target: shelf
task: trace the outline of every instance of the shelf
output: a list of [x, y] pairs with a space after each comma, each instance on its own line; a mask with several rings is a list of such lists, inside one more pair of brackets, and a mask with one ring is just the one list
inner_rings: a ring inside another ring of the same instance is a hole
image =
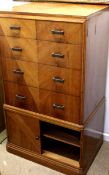
[[66, 128], [62, 127], [52, 124], [46, 123], [47, 122], [42, 122], [41, 124], [42, 136], [47, 137], [45, 138], [50, 138], [54, 140], [55, 140], [71, 145], [78, 147], [80, 147], [80, 132]]
[[69, 165], [79, 167], [80, 153], [80, 148], [74, 146], [61, 142], [60, 142], [56, 140], [50, 139], [52, 138], [47, 138], [43, 137], [42, 140], [42, 144], [43, 156], [45, 156], [55, 160], [61, 162], [65, 163]]
[[80, 166], [79, 162], [71, 159], [64, 156], [62, 156], [58, 154], [48, 151], [44, 150], [43, 152], [43, 156], [53, 159], [57, 161], [62, 162], [68, 164], [72, 166], [72, 165], [78, 168], [80, 167]]
[[78, 137], [71, 135], [62, 131], [51, 130], [49, 131], [45, 131], [47, 132], [43, 134], [43, 136], [49, 138], [59, 141], [69, 144], [75, 146], [80, 147], [80, 139], [79, 141]]

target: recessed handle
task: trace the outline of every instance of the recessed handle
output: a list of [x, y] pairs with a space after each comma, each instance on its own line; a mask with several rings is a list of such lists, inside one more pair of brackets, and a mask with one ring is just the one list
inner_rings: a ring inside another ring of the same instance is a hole
[[9, 27], [11, 28], [9, 29], [14, 30], [20, 30], [22, 28], [19, 26], [13, 25]]
[[58, 53], [53, 53], [51, 54], [53, 58], [64, 58], [64, 54]]
[[65, 106], [63, 105], [57, 104], [53, 104], [53, 108], [60, 109], [60, 110], [64, 110]]
[[16, 47], [11, 48], [12, 51], [15, 51], [22, 52], [22, 48]]
[[60, 78], [61, 77], [53, 77], [52, 80], [56, 82], [63, 83], [64, 83], [65, 80]]
[[51, 30], [52, 35], [53, 34], [64, 35], [64, 31], [62, 30], [54, 29], [56, 30]]
[[14, 70], [13, 71], [12, 69], [13, 73], [23, 75], [24, 73], [22, 70], [18, 69]]
[[16, 94], [16, 99], [19, 100], [26, 100], [28, 98], [25, 96], [21, 96], [23, 95]]

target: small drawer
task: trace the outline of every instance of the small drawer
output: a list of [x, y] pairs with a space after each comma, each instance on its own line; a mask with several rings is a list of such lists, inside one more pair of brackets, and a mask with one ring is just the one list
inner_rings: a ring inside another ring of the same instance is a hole
[[12, 37], [8, 37], [0, 36], [1, 47], [2, 49], [1, 53], [3, 57], [8, 58], [23, 60], [27, 61], [36, 62], [37, 62], [37, 44], [36, 40], [28, 39], [24, 39]]
[[3, 71], [3, 79], [9, 81], [20, 84], [28, 85], [30, 86], [37, 87], [38, 85], [38, 76], [37, 67], [38, 65], [34, 63], [30, 62], [20, 61], [19, 60], [5, 59], [3, 57], [3, 65], [2, 63]]
[[12, 36], [17, 37], [30, 38], [35, 39], [36, 37], [36, 29], [35, 20], [29, 20], [17, 19], [1, 18], [0, 19], [0, 35]]
[[[80, 45], [76, 45], [68, 44], [58, 43], [43, 41], [38, 41], [38, 61], [39, 63], [51, 65], [59, 67], [63, 67], [72, 68], [80, 70], [81, 68], [82, 62], [81, 64], [82, 60], [82, 49]], [[43, 47], [43, 51], [42, 53], [42, 49]]]
[[61, 42], [77, 44], [81, 44], [82, 42], [82, 24], [76, 23], [70, 23], [60, 22], [42, 21], [38, 21], [37, 24], [37, 38], [40, 40], [46, 40], [50, 41]]
[[5, 103], [10, 105], [25, 109], [38, 112], [39, 110], [39, 92], [37, 88], [34, 88], [22, 85], [19, 85], [15, 83], [11, 83], [6, 81], [4, 81], [5, 98]]
[[80, 124], [79, 123], [80, 121], [79, 122], [80, 116], [80, 98], [78, 97], [56, 93], [54, 93], [50, 91], [41, 90], [39, 91], [40, 107], [40, 113], [44, 114], [60, 119], [71, 122], [76, 123]]
[[55, 91], [61, 93], [63, 93], [73, 95], [80, 96], [81, 90], [81, 72], [77, 70], [61, 68], [57, 67], [50, 66], [44, 65], [39, 64], [38, 67], [39, 86], [40, 88]]

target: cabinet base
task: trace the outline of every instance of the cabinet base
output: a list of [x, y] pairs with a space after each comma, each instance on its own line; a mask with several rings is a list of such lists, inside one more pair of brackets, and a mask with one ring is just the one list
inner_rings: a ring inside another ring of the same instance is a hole
[[7, 145], [7, 151], [14, 154], [27, 159], [32, 161], [43, 165], [44, 166], [48, 167], [65, 174], [68, 175], [86, 175], [87, 172], [96, 155], [100, 148], [103, 142], [102, 143], [102, 139], [99, 143], [98, 147], [92, 160], [91, 159], [88, 165], [85, 169], [77, 168], [76, 167], [67, 165], [60, 162], [55, 161], [43, 156], [44, 155], [36, 154], [35, 153], [25, 149], [17, 146], [8, 142]]

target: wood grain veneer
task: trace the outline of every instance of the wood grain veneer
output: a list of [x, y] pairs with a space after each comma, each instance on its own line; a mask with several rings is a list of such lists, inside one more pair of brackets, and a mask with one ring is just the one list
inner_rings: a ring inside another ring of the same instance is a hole
[[27, 62], [18, 60], [8, 59], [3, 58], [3, 65], [2, 63], [3, 71], [3, 79], [9, 81], [16, 83], [30, 86], [34, 87], [38, 87], [38, 65], [31, 62]]
[[[42, 40], [46, 40], [58, 42], [70, 43], [77, 44], [81, 44], [82, 42], [82, 25], [80, 24], [67, 23], [57, 22], [45, 21], [47, 22], [43, 21], [38, 21], [37, 24], [37, 39]], [[65, 34], [58, 35], [60, 34], [53, 34], [52, 30], [57, 31], [55, 30], [60, 31], [61, 31]]]
[[22, 60], [26, 61], [37, 62], [38, 57], [37, 52], [37, 42], [38, 41], [25, 38], [24, 40], [24, 38], [8, 37], [4, 36], [0, 36], [0, 40], [2, 52], [2, 57], [15, 59]]
[[[39, 63], [55, 66], [60, 67], [71, 68], [79, 70], [81, 70], [82, 66], [82, 46], [80, 45], [75, 45], [67, 44], [45, 41], [38, 41], [38, 63]], [[57, 53], [63, 55], [63, 58], [55, 57], [52, 56], [54, 52], [54, 54]], [[42, 49], [43, 47], [43, 51], [42, 53]]]
[[0, 35], [12, 36], [17, 37], [31, 38], [35, 39], [36, 37], [36, 31], [35, 24], [35, 20], [27, 20], [11, 19], [7, 18], [3, 19], [5, 18], [0, 18]]

